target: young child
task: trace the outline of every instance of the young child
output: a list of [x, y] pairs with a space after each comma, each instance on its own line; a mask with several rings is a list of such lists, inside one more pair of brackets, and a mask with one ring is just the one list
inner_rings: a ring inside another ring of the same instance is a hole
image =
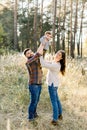
[[51, 45], [51, 42], [50, 41], [52, 37], [52, 33], [50, 31], [46, 31], [44, 35], [44, 36], [41, 37], [40, 40], [41, 43], [40, 46], [43, 46], [43, 55], [44, 57], [46, 52], [49, 48], [49, 45]]

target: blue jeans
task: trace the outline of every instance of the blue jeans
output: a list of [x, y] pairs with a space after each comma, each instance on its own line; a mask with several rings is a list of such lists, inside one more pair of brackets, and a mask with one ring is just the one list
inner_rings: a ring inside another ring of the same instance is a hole
[[30, 120], [34, 119], [34, 118], [36, 114], [37, 105], [39, 101], [40, 96], [42, 87], [41, 85], [29, 85], [30, 99], [30, 103], [28, 107], [28, 119], [32, 119]]
[[60, 114], [62, 114], [62, 108], [61, 103], [59, 99], [57, 91], [58, 87], [54, 87], [53, 83], [51, 86], [48, 86], [49, 93], [52, 106], [53, 112], [53, 120], [56, 121], [57, 121]]

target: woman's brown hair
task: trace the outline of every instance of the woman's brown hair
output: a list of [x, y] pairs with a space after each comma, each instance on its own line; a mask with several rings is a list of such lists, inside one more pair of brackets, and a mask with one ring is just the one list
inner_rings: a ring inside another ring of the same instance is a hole
[[66, 55], [64, 50], [59, 50], [59, 51], [62, 55], [62, 59], [60, 60], [61, 68], [60, 70], [63, 76], [65, 74], [66, 62]]

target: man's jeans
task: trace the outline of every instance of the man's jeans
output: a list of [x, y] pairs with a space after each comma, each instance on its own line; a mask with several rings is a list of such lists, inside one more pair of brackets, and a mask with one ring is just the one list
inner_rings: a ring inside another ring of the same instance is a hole
[[59, 87], [54, 87], [53, 83], [51, 86], [48, 86], [49, 93], [52, 106], [53, 110], [53, 119], [54, 121], [58, 120], [59, 115], [62, 114], [62, 108], [61, 103], [58, 96], [57, 89]]
[[29, 85], [29, 89], [30, 95], [31, 96], [30, 99], [31, 99], [28, 109], [28, 119], [32, 120], [32, 118], [33, 120], [36, 114], [37, 105], [39, 101], [40, 96], [42, 87], [40, 86], [42, 85]]

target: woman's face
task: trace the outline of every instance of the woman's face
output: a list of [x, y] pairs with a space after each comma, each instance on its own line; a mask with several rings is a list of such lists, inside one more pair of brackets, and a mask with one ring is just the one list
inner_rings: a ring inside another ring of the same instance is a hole
[[59, 51], [55, 54], [54, 59], [56, 62], [57, 62], [61, 60], [62, 58], [62, 53]]

